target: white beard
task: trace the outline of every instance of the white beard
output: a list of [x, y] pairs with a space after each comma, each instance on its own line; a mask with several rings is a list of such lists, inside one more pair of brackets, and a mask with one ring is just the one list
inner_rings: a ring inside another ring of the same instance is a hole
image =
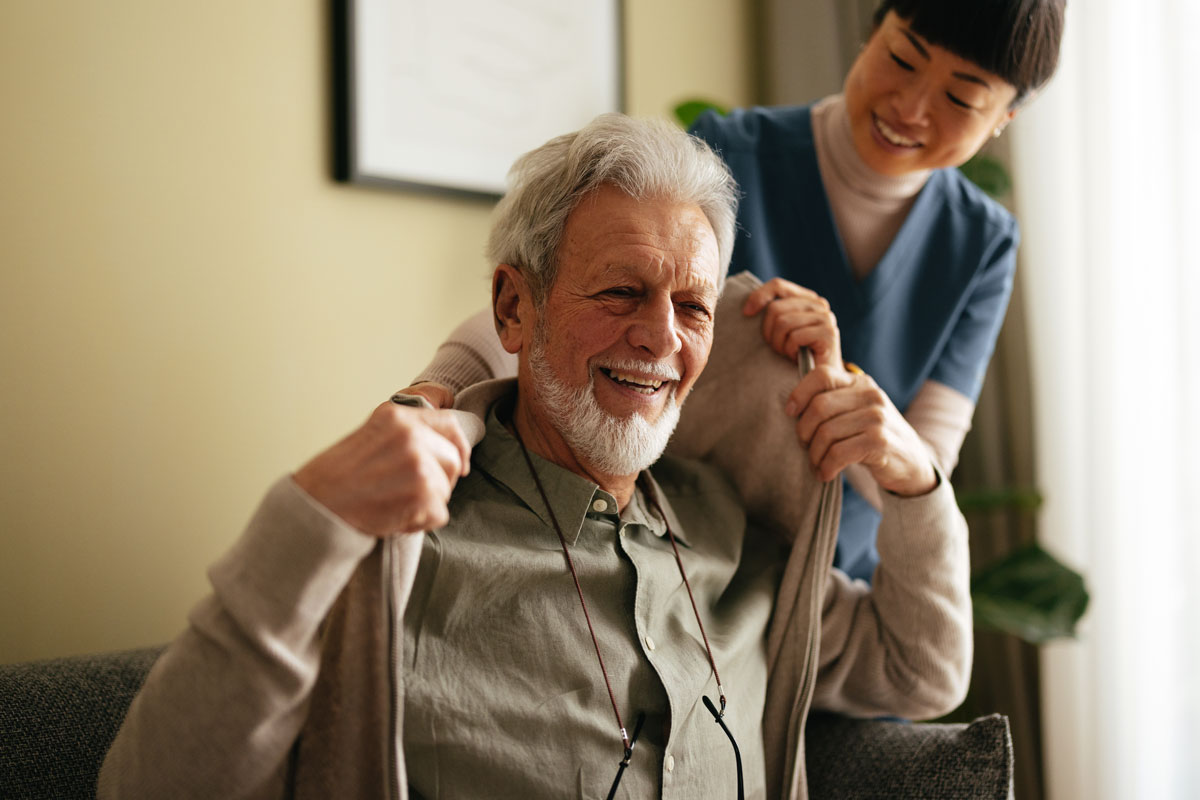
[[[637, 412], [626, 418], [615, 416], [601, 408], [595, 396], [595, 369], [590, 372], [588, 385], [574, 389], [558, 379], [546, 359], [544, 351], [545, 332], [539, 329], [535, 334], [529, 355], [529, 365], [544, 410], [556, 430], [563, 438], [579, 462], [606, 475], [631, 475], [649, 467], [660, 458], [679, 420], [680, 408], [676, 401], [676, 384], [670, 387], [666, 403], [658, 419], [652, 423]], [[651, 363], [629, 362], [611, 366], [654, 374], [662, 370]]]

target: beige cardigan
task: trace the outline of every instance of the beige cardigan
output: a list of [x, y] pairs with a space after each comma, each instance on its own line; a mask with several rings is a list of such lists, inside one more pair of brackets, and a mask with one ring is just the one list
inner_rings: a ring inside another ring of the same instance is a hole
[[[379, 541], [354, 531], [284, 478], [272, 488], [238, 544], [209, 571], [214, 591], [189, 616], [189, 625], [157, 663], [131, 708], [100, 773], [99, 797], [407, 798], [402, 739], [404, 689], [399, 628], [421, 550], [421, 534]], [[740, 306], [757, 279], [740, 275], [729, 281], [718, 312], [720, 332], [707, 368], [689, 399], [671, 450], [715, 463], [734, 478], [752, 518], [794, 541], [767, 636], [770, 672], [763, 729], [769, 797], [807, 798], [803, 751], [805, 719], [811, 706], [857, 715], [889, 714], [917, 719], [942, 714], [960, 703], [969, 680], [972, 644], [966, 530], [947, 481], [921, 498], [886, 497], [878, 540], [881, 562], [871, 588], [831, 568], [840, 502], [840, 484], [816, 482], [782, 405], [796, 378], [795, 370], [762, 343], [757, 320], [742, 318]], [[461, 393], [462, 423], [474, 442], [482, 436], [482, 412], [512, 384], [494, 380]]]

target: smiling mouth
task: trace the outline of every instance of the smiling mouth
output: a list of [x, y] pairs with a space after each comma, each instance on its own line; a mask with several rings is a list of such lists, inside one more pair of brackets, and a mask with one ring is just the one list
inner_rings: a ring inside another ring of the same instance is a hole
[[894, 129], [878, 116], [873, 115], [873, 119], [876, 129], [887, 142], [899, 147], [913, 148], [922, 147], [921, 143], [904, 136]]
[[667, 381], [665, 380], [641, 377], [631, 373], [619, 370], [600, 367], [600, 371], [612, 381], [624, 387], [645, 395], [653, 395], [660, 390]]

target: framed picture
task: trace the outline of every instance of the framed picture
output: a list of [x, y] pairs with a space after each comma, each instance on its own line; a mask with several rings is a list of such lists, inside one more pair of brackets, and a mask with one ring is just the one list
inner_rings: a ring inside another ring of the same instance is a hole
[[504, 192], [506, 172], [516, 157], [557, 135], [578, 129], [599, 113], [623, 109], [621, 0], [332, 0], [333, 53], [334, 173], [338, 181], [429, 188], [496, 196]]

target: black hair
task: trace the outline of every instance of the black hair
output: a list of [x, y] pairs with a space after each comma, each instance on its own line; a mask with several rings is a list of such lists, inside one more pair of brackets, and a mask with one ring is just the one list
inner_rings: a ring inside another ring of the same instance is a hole
[[1001, 77], [1017, 90], [1014, 106], [1048, 81], [1056, 68], [1064, 25], [1065, 0], [883, 0], [875, 13], [874, 24], [879, 26], [889, 11], [893, 11], [910, 25], [912, 30], [929, 42], [977, 64], [985, 70]]

